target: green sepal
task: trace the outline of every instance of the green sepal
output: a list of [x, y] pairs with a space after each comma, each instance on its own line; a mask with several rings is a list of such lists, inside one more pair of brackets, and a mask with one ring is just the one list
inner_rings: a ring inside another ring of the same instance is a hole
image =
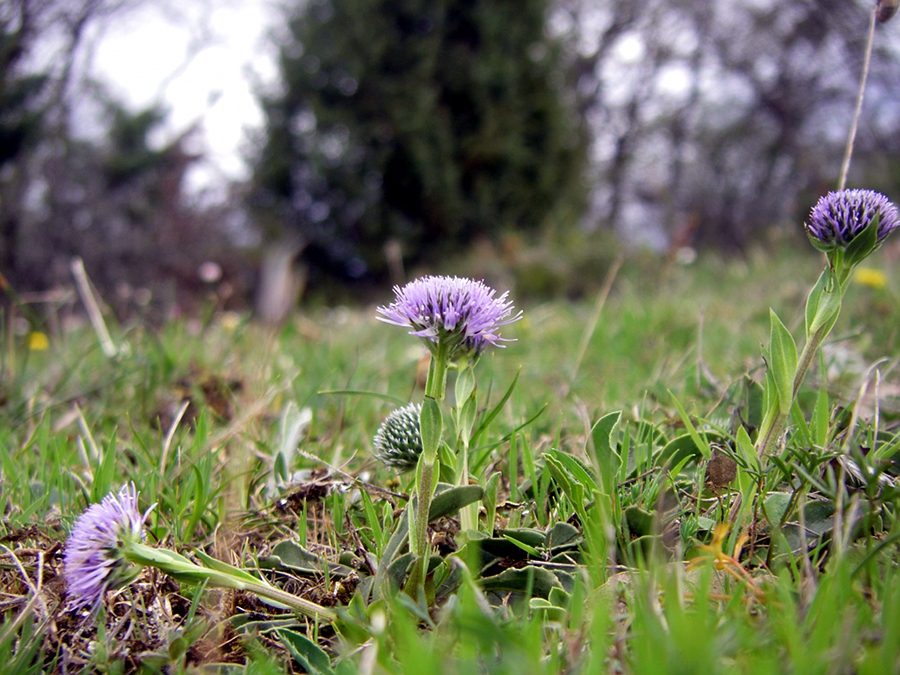
[[868, 225], [852, 239], [845, 249], [845, 264], [852, 268], [862, 261], [878, 248], [879, 244], [878, 240], [879, 218], [877, 214]]
[[835, 244], [830, 242], [826, 243], [821, 241], [816, 237], [808, 232], [807, 231], [807, 236], [809, 241], [814, 248], [821, 252], [828, 254], [835, 249]]

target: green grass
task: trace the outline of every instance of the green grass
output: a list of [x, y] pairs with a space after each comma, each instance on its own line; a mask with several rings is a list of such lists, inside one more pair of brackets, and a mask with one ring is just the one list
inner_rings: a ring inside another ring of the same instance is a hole
[[[5, 316], [0, 389], [0, 661], [3, 672], [292, 672], [445, 673], [895, 672], [900, 666], [900, 588], [896, 474], [900, 277], [889, 269], [887, 289], [853, 286], [827, 350], [827, 377], [816, 367], [802, 393], [792, 429], [777, 457], [759, 467], [740, 442], [740, 421], [752, 437], [758, 382], [765, 374], [759, 346], [767, 341], [770, 306], [798, 337], [805, 294], [821, 269], [818, 257], [757, 253], [740, 262], [705, 257], [688, 268], [639, 257], [624, 261], [576, 371], [577, 356], [595, 300], [518, 302], [526, 317], [503, 332], [517, 341], [485, 355], [477, 367], [480, 420], [494, 410], [515, 379], [516, 385], [471, 449], [472, 482], [484, 488], [478, 538], [458, 531], [461, 491], [446, 493], [447, 515], [432, 523], [436, 557], [426, 597], [415, 599], [394, 588], [403, 579], [405, 508], [413, 476], [396, 476], [371, 457], [371, 437], [396, 402], [422, 399], [416, 376], [425, 349], [401, 330], [375, 321], [374, 308], [307, 311], [278, 332], [218, 315], [204, 325], [176, 321], [156, 331], [138, 324], [113, 327], [114, 340], [128, 350], [106, 359], [89, 325], [51, 336], [50, 349], [31, 352]], [[98, 619], [66, 611], [61, 546], [79, 513], [128, 480], [134, 482], [150, 515], [147, 542], [192, 555], [196, 550], [263, 575], [288, 591], [343, 611], [337, 625], [313, 625], [244, 593], [179, 584], [147, 568], [132, 586], [110, 593]], [[719, 487], [705, 482], [709, 442], [735, 466], [735, 479]], [[844, 446], [863, 469], [884, 470], [894, 485], [849, 480], [838, 455]], [[867, 368], [885, 355], [877, 381], [859, 396]]]

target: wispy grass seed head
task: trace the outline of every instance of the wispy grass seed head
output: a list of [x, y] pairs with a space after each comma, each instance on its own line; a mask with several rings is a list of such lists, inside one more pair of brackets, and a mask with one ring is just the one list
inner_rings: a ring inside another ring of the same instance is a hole
[[375, 456], [387, 466], [402, 472], [414, 469], [422, 452], [422, 445], [419, 420], [421, 409], [421, 404], [409, 404], [390, 413], [376, 432], [373, 442]]
[[881, 244], [886, 237], [900, 225], [900, 217], [896, 206], [884, 195], [875, 191], [860, 189], [852, 189], [829, 193], [818, 200], [805, 224], [805, 229], [816, 247], [826, 251], [846, 247], [877, 218], [878, 220], [877, 243]]
[[521, 312], [512, 316], [513, 304], [504, 293], [498, 297], [495, 290], [478, 281], [465, 278], [442, 276], [424, 276], [401, 287], [394, 286], [395, 301], [388, 306], [377, 308], [378, 320], [395, 325], [412, 328], [410, 334], [423, 338], [432, 352], [440, 343], [447, 347], [451, 358], [462, 349], [477, 356], [490, 345], [502, 348], [501, 342], [511, 341], [501, 337], [499, 328], [521, 319]]
[[125, 585], [134, 579], [139, 570], [122, 555], [123, 548], [130, 542], [140, 542], [144, 537], [143, 527], [148, 511], [142, 514], [138, 508], [138, 493], [132, 483], [123, 487], [118, 494], [110, 493], [99, 503], [91, 505], [77, 520], [66, 545], [64, 557], [64, 575], [67, 583], [68, 593], [76, 608], [87, 606], [97, 610], [107, 590]]

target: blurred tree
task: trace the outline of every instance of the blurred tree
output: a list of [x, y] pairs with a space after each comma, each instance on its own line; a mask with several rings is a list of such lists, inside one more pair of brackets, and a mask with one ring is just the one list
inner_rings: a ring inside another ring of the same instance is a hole
[[7, 5], [0, 12], [0, 272], [5, 270], [7, 274], [16, 267], [16, 242], [19, 230], [19, 213], [7, 205], [18, 201], [17, 195], [22, 188], [21, 171], [18, 166], [23, 154], [37, 143], [44, 112], [40, 104], [40, 98], [46, 87], [48, 76], [42, 73], [28, 73], [22, 67], [29, 43], [31, 29], [26, 16], [17, 17], [12, 5]]
[[[744, 249], [768, 229], [791, 222], [792, 228], [822, 191], [835, 188], [862, 65], [866, 27], [876, 0], [644, 0], [557, 0], [554, 24], [574, 47], [570, 56], [579, 75], [580, 104], [595, 135], [594, 151], [599, 187], [595, 194], [593, 216], [597, 223], [609, 223], [629, 238], [659, 244], [689, 241], [732, 249]], [[878, 157], [896, 157], [900, 147], [900, 43], [896, 39], [899, 23], [880, 25], [850, 183], [874, 174], [866, 169]], [[900, 183], [883, 170], [875, 187], [897, 192]]]
[[545, 0], [314, 0], [295, 4], [280, 50], [281, 89], [262, 98], [266, 116], [265, 138], [256, 160], [254, 206], [270, 238], [287, 231], [299, 237], [305, 260], [319, 270], [345, 276], [384, 275], [388, 262], [384, 246], [399, 241], [407, 261], [435, 260], [449, 250], [481, 236], [493, 238], [509, 230], [538, 230], [554, 217], [576, 223], [585, 199], [586, 141], [560, 61], [560, 45], [545, 33]]
[[75, 255], [82, 258], [89, 276], [107, 300], [128, 311], [152, 301], [152, 309], [167, 311], [206, 300], [212, 287], [198, 277], [199, 265], [213, 259], [236, 294], [246, 290], [238, 255], [232, 249], [229, 229], [239, 200], [200, 206], [186, 188], [186, 175], [200, 158], [193, 137], [196, 129], [188, 129], [163, 144], [150, 141], [166, 120], [165, 111], [155, 105], [134, 113], [112, 99], [87, 75], [92, 28], [137, 7], [143, 0], [10, 0], [0, 3], [0, 270], [17, 291], [39, 291], [71, 283], [70, 262]]
[[68, 139], [64, 152], [47, 154], [39, 167], [48, 187], [42, 198], [43, 212], [29, 223], [18, 244], [23, 268], [38, 274], [28, 287], [67, 282], [69, 275], [69, 261], [75, 256], [81, 257], [92, 281], [110, 300], [117, 297], [117, 305], [127, 312], [152, 300], [152, 315], [189, 306], [205, 296], [204, 284], [197, 271], [204, 262], [212, 260], [229, 269], [237, 267], [237, 255], [232, 249], [228, 228], [230, 203], [200, 208], [186, 193], [185, 179], [189, 169], [202, 157], [191, 150], [194, 128], [190, 128], [159, 148], [150, 143], [151, 134], [166, 120], [165, 112], [155, 107], [131, 113], [113, 100], [104, 101], [107, 134], [102, 142]]
[[25, 55], [23, 26], [12, 26], [9, 17], [0, 15], [0, 169], [17, 158], [24, 149], [36, 139], [41, 120], [41, 110], [36, 104], [36, 100], [44, 89], [47, 81], [47, 75], [23, 73], [18, 66]]
[[36, 269], [29, 269], [23, 249], [24, 242], [35, 237], [29, 230], [32, 223], [44, 216], [42, 198], [54, 188], [40, 172], [47, 157], [65, 154], [70, 138], [71, 113], [78, 97], [77, 88], [80, 49], [87, 31], [95, 22], [127, 9], [142, 0], [8, 0], [0, 4], [0, 268], [12, 283], [21, 288], [42, 287], [48, 280], [43, 275], [47, 265], [39, 264]]

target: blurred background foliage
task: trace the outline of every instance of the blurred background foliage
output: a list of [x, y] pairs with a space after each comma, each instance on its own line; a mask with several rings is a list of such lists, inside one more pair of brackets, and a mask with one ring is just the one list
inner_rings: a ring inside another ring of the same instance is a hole
[[[294, 0], [284, 3], [284, 20], [272, 39], [278, 44], [278, 81], [258, 94], [266, 122], [247, 139], [252, 176], [213, 202], [191, 192], [184, 179], [200, 156], [193, 126], [161, 148], [151, 137], [168, 113], [161, 107], [130, 111], [84, 74], [86, 35], [94, 22], [123, 20], [143, 0], [9, 0], [0, 6], [0, 273], [18, 294], [48, 293], [71, 285], [70, 260], [80, 256], [101, 296], [121, 314], [140, 312], [156, 317], [194, 311], [213, 294], [217, 306], [241, 308], [254, 297], [263, 316], [277, 321], [299, 298], [360, 299], [422, 271], [468, 273], [510, 283], [524, 294], [578, 296], [598, 285], [619, 248], [645, 247], [672, 261], [686, 247], [739, 253], [801, 237], [800, 223], [816, 197], [835, 186], [862, 63], [867, 22], [874, 3], [867, 0], [643, 0]], [[879, 26], [849, 185], [880, 189], [896, 201], [900, 196], [900, 21]]]
[[559, 39], [551, 39], [545, 30], [545, 0], [381, 0], [317, 0], [301, 7], [288, 23], [288, 34], [280, 49], [281, 92], [264, 100], [266, 114], [265, 141], [255, 165], [255, 204], [268, 231], [289, 229], [302, 235], [310, 265], [354, 278], [369, 274], [383, 277], [388, 268], [383, 246], [393, 240], [400, 244], [404, 260], [433, 262], [481, 237], [496, 240], [504, 233], [537, 231], [553, 218], [577, 222], [585, 196], [586, 134], [567, 93]]

